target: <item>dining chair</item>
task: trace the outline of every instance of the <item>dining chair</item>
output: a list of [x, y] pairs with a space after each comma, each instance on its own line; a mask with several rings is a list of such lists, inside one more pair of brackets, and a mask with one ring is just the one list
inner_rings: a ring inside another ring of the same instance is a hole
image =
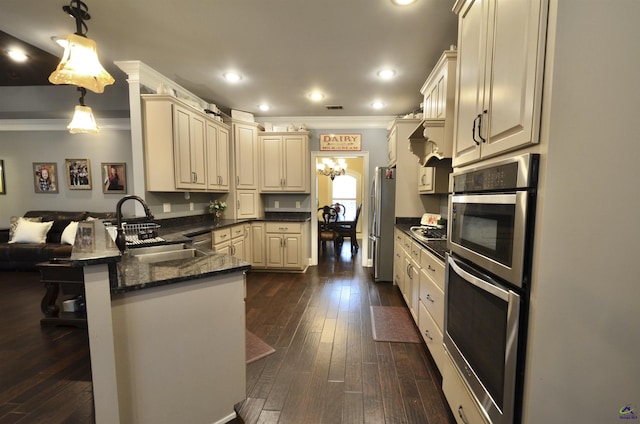
[[349, 238], [351, 243], [351, 251], [352, 255], [356, 255], [359, 249], [359, 245], [357, 241], [357, 226], [362, 206], [361, 203], [357, 208], [355, 217], [353, 221], [346, 221], [342, 223], [338, 222], [334, 227], [337, 232], [339, 233], [341, 241], [341, 245], [344, 238]]
[[324, 252], [326, 247], [325, 243], [329, 241], [333, 242], [335, 255], [339, 257], [342, 243], [342, 238], [339, 232], [333, 228], [338, 216], [336, 209], [330, 206], [324, 206], [317, 209], [319, 213], [318, 226], [318, 248], [322, 247], [322, 251]]

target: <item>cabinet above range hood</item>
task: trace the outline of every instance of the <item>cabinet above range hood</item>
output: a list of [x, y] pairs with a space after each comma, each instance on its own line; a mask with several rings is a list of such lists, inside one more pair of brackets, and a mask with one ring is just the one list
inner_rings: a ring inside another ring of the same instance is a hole
[[421, 122], [409, 137], [409, 149], [417, 158], [422, 167], [451, 167], [453, 147], [453, 125], [444, 119], [426, 119]]
[[444, 51], [420, 90], [424, 97], [423, 112], [424, 119], [417, 127], [409, 137], [409, 147], [412, 153], [417, 156], [422, 167], [444, 167], [451, 168], [453, 149], [454, 114], [457, 53], [453, 45], [450, 50]]

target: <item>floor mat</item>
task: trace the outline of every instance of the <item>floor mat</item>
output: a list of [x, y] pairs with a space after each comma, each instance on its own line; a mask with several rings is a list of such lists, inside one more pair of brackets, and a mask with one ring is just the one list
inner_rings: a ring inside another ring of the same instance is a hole
[[266, 343], [261, 339], [252, 333], [247, 330], [246, 333], [246, 363], [248, 364], [254, 362], [271, 354], [275, 352], [275, 349]]
[[374, 340], [379, 341], [391, 342], [420, 343], [420, 337], [409, 311], [406, 307], [387, 306], [371, 306], [372, 328]]

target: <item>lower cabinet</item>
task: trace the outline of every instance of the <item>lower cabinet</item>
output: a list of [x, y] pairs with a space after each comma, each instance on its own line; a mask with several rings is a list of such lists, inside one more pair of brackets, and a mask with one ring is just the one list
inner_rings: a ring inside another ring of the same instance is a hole
[[471, 395], [445, 349], [443, 342], [445, 305], [444, 299], [445, 279], [445, 267], [443, 261], [434, 255], [426, 248], [414, 241], [411, 236], [396, 228], [394, 236], [394, 282], [399, 288], [419, 329], [421, 335], [443, 378], [443, 390], [453, 414], [459, 424], [485, 424], [482, 413]]
[[250, 247], [251, 255], [250, 253], [251, 263], [253, 268], [266, 268], [267, 263], [266, 258], [265, 235], [265, 222], [252, 222], [250, 228]]
[[251, 227], [251, 249], [252, 255], [251, 262], [254, 269], [263, 269], [293, 271], [304, 271], [307, 267], [306, 244], [307, 224], [298, 222], [267, 222], [254, 222]]
[[484, 419], [473, 398], [450, 358], [445, 354], [445, 365], [439, 368], [443, 378], [443, 383], [442, 388], [450, 408], [458, 424], [485, 424], [489, 422]]
[[240, 224], [231, 227], [227, 227], [212, 231], [213, 244], [212, 248], [217, 253], [225, 254], [236, 257], [242, 260], [248, 261], [247, 247], [249, 234], [249, 224]]

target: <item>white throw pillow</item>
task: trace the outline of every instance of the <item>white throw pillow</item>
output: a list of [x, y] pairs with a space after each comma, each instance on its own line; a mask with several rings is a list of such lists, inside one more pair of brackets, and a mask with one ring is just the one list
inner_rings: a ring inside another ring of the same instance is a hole
[[46, 242], [46, 237], [53, 224], [53, 221], [41, 223], [29, 221], [24, 219], [20, 219], [15, 230], [13, 238], [8, 243], [37, 243], [41, 244]]
[[61, 236], [61, 243], [65, 244], [74, 245], [78, 225], [78, 221], [71, 221], [64, 230]]
[[13, 238], [15, 231], [19, 221], [22, 220], [26, 220], [34, 222], [42, 222], [42, 217], [32, 217], [28, 218], [15, 216], [11, 216], [13, 217], [10, 217], [10, 224], [9, 241]]

